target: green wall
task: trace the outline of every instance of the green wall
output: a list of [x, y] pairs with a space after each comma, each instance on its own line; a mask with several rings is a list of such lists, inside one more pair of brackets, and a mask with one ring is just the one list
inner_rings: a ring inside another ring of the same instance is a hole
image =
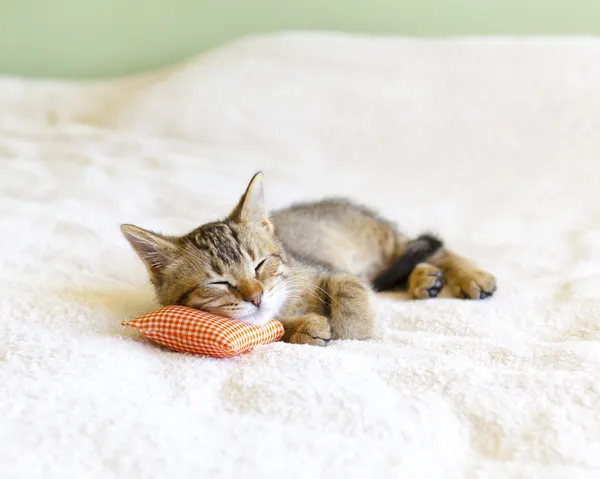
[[0, 73], [40, 76], [71, 77], [113, 76], [147, 70], [183, 59], [227, 40], [252, 33], [294, 29], [323, 29], [382, 34], [420, 35], [509, 35], [600, 34], [600, 0], [296, 0], [0, 0]]

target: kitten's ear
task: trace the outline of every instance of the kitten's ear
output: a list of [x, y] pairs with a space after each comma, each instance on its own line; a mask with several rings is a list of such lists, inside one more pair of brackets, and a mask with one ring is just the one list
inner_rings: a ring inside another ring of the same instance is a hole
[[269, 220], [264, 201], [264, 197], [263, 176], [262, 172], [257, 172], [250, 182], [244, 194], [241, 198], [238, 204], [231, 214], [229, 218], [237, 222], [253, 223], [263, 225], [273, 232], [273, 226]]
[[172, 239], [156, 233], [128, 224], [123, 224], [120, 228], [123, 234], [148, 269], [151, 279], [155, 279], [167, 265], [172, 262], [178, 248]]

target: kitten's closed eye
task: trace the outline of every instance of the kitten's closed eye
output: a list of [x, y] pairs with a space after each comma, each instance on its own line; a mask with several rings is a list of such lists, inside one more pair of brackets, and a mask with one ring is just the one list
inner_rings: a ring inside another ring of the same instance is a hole
[[281, 258], [278, 254], [273, 254], [268, 256], [262, 260], [256, 265], [255, 270], [255, 277], [261, 279], [265, 278], [267, 279], [280, 276], [281, 274], [280, 268], [282, 267], [283, 263]]
[[255, 268], [255, 274], [258, 274], [261, 268], [270, 257], [267, 257], [260, 261]]
[[233, 288], [233, 285], [227, 281], [215, 281], [210, 283], [209, 284], [209, 285], [214, 286], [222, 286], [230, 288]]

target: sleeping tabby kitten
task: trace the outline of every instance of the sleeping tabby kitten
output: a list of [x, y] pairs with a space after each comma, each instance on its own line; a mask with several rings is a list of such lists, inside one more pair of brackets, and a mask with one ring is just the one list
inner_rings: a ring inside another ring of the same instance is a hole
[[264, 207], [262, 174], [257, 173], [237, 205], [227, 219], [203, 225], [183, 237], [161, 235], [130, 225], [122, 225], [121, 230], [146, 266], [160, 303], [164, 305], [180, 304], [259, 325], [275, 317], [285, 325], [284, 341], [324, 346], [331, 339], [368, 339], [372, 335], [376, 318], [373, 305], [373, 289], [382, 290], [406, 284], [410, 295], [416, 299], [435, 298], [445, 283], [457, 298], [482, 299], [494, 294], [496, 282], [492, 275], [477, 268], [470, 261], [443, 248], [440, 240], [427, 234], [411, 240], [397, 231], [394, 226], [367, 209], [345, 200], [330, 200], [296, 205], [269, 215]]

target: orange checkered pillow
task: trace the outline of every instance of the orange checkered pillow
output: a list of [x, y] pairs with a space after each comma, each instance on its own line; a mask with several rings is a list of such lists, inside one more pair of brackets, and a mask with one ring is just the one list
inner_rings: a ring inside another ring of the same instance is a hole
[[221, 358], [234, 356], [250, 350], [258, 344], [265, 344], [279, 340], [283, 335], [284, 331], [281, 323], [273, 320], [261, 326], [256, 326], [236, 320], [214, 315], [203, 311], [181, 306], [168, 306], [132, 320], [122, 322], [122, 326], [131, 326], [153, 341], [176, 351], [207, 355]]

